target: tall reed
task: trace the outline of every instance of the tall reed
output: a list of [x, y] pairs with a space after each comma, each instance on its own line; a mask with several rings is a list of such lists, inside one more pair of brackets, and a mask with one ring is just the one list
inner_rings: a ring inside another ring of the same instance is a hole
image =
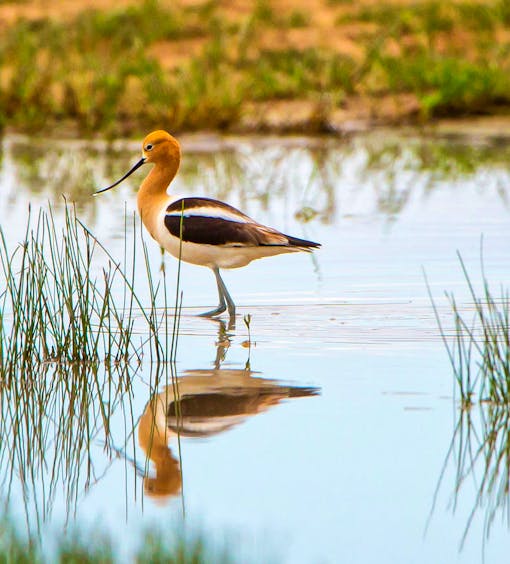
[[[470, 276], [461, 255], [457, 253], [469, 292], [470, 304], [460, 304], [452, 293], [446, 294], [450, 311], [453, 328], [452, 334], [445, 328], [436, 305], [429, 290], [436, 318], [455, 378], [456, 389], [460, 396], [460, 405], [452, 438], [439, 479], [433, 501], [430, 519], [437, 503], [440, 489], [447, 476], [453, 475], [454, 482], [451, 506], [454, 512], [461, 506], [465, 506], [465, 496], [473, 497], [460, 544], [462, 548], [476, 518], [482, 513], [484, 538], [488, 538], [494, 520], [499, 515], [510, 523], [510, 347], [510, 293], [502, 286], [498, 296], [493, 293], [485, 273], [483, 255], [481, 255], [481, 291], [477, 291], [477, 286]], [[454, 472], [446, 472], [451, 465]]]
[[510, 295], [508, 290], [502, 287], [497, 298], [493, 293], [484, 271], [482, 257], [482, 293], [478, 295], [460, 254], [458, 253], [459, 260], [468, 289], [474, 311], [470, 318], [453, 294], [446, 294], [450, 306], [454, 330], [453, 339], [449, 339], [441, 321], [436, 305], [432, 299], [437, 322], [445, 345], [460, 395], [463, 407], [469, 407], [474, 399], [480, 401], [487, 401], [497, 404], [510, 404]]
[[[167, 308], [158, 309], [158, 304], [164, 297], [165, 285], [153, 280], [146, 247], [143, 240], [144, 267], [151, 300], [149, 305], [143, 305], [135, 289], [135, 272], [137, 268], [137, 236], [133, 236], [132, 249], [127, 249], [128, 239], [125, 233], [125, 258], [130, 254], [131, 270], [114, 259], [110, 253], [78, 219], [73, 207], [65, 205], [63, 226], [58, 226], [52, 209], [39, 211], [35, 219], [29, 214], [23, 241], [11, 253], [4, 232], [0, 230], [0, 377], [7, 380], [38, 363], [97, 363], [141, 362], [141, 358], [148, 345], [152, 359], [159, 361], [171, 358], [171, 351], [160, 336], [160, 328], [166, 317]], [[135, 320], [143, 323], [141, 331], [146, 337], [140, 344], [136, 341], [134, 333]]]
[[[177, 401], [179, 397], [174, 368], [182, 298], [178, 274], [174, 305], [167, 297], [167, 281], [165, 272], [157, 279], [152, 272], [147, 245], [137, 228], [139, 224], [133, 215], [133, 230], [128, 229], [129, 217], [125, 218], [123, 261], [117, 261], [77, 217], [73, 207], [65, 204], [62, 218], [57, 217], [52, 207], [39, 211], [35, 218], [29, 214], [22, 242], [11, 252], [4, 231], [0, 228], [0, 459], [0, 480], [8, 502], [13, 484], [19, 480], [25, 502], [34, 504], [38, 527], [50, 515], [56, 498], [64, 494], [67, 515], [71, 516], [81, 495], [104, 475], [105, 469], [96, 467], [95, 445], [99, 441], [113, 461], [119, 454], [129, 461], [128, 447], [135, 452], [134, 433], [136, 423], [131, 404], [133, 380], [147, 359], [150, 363], [151, 394], [160, 386], [172, 383]], [[125, 434], [115, 441], [111, 431], [111, 417], [119, 409], [124, 420]], [[134, 283], [145, 284], [144, 295], [148, 295], [149, 303], [143, 302]], [[161, 373], [166, 375], [165, 381], [160, 383]], [[26, 507], [27, 520], [32, 512]], [[168, 319], [174, 312], [173, 325]]]

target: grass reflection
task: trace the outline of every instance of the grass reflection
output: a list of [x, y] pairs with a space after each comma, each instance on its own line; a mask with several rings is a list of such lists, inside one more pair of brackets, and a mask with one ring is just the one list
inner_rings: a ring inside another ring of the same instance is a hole
[[[19, 533], [9, 516], [4, 515], [0, 522], [0, 560], [7, 563], [40, 564], [57, 562], [61, 564], [72, 563], [86, 563], [109, 564], [122, 561], [115, 553], [115, 546], [111, 539], [100, 531], [81, 531], [74, 530], [68, 535], [61, 534], [57, 539], [57, 546], [53, 555], [44, 553], [40, 546], [32, 542]], [[148, 532], [142, 538], [141, 545], [132, 561], [141, 563], [146, 562], [172, 564], [226, 564], [240, 561], [236, 556], [241, 552], [227, 537], [222, 543], [212, 540], [212, 536], [197, 530], [192, 532], [188, 531], [182, 526], [167, 523], [163, 532]], [[258, 561], [250, 558], [249, 561]]]
[[447, 470], [452, 470], [454, 483], [451, 504], [452, 509], [455, 513], [459, 507], [466, 506], [466, 498], [472, 501], [467, 503], [471, 508], [468, 513], [465, 527], [460, 543], [461, 548], [465, 542], [473, 524], [480, 513], [482, 513], [484, 538], [488, 539], [495, 519], [499, 517], [510, 525], [510, 416], [507, 405], [496, 405], [485, 401], [477, 406], [459, 409], [458, 418], [436, 492], [433, 505], [436, 505], [439, 491], [446, 479]]
[[365, 155], [365, 165], [361, 172], [362, 181], [373, 184], [378, 213], [395, 220], [413, 200], [416, 194], [425, 198], [448, 182], [449, 190], [464, 189], [467, 181], [473, 181], [479, 193], [488, 193], [491, 188], [495, 190], [503, 205], [508, 205], [508, 178], [507, 163], [510, 156], [510, 144], [487, 138], [478, 140], [465, 137], [450, 139], [445, 137], [401, 138], [390, 136], [384, 143], [368, 140], [362, 149]]
[[15, 378], [2, 382], [0, 389], [0, 467], [2, 475], [2, 488], [7, 504], [12, 501], [22, 499], [25, 506], [27, 521], [35, 514], [38, 527], [49, 518], [56, 500], [62, 498], [68, 517], [72, 516], [81, 496], [101, 479], [107, 470], [98, 460], [97, 453], [101, 446], [106, 453], [107, 458], [112, 456], [112, 418], [120, 416], [134, 425], [132, 413], [132, 383], [136, 373], [124, 363], [104, 366], [80, 363], [64, 364], [38, 364], [30, 370], [20, 371]]
[[[116, 456], [119, 442], [124, 450], [133, 434], [132, 383], [143, 362], [166, 364], [175, 359], [180, 308], [180, 295], [177, 287], [175, 305], [167, 300], [165, 271], [154, 277], [148, 260], [145, 241], [138, 242], [135, 227], [131, 238], [124, 229], [124, 263], [118, 262], [76, 216], [74, 208], [65, 205], [62, 217], [56, 218], [51, 207], [46, 210], [41, 209], [35, 220], [28, 218], [22, 242], [11, 251], [4, 232], [0, 230], [0, 393], [0, 466], [7, 503], [21, 492], [25, 505], [27, 524], [35, 514], [37, 528], [50, 517], [57, 498], [64, 505], [67, 518], [73, 515], [81, 496], [104, 477]], [[144, 305], [135, 290], [135, 272], [147, 286], [148, 304]], [[121, 416], [125, 433], [112, 438], [112, 421]], [[98, 456], [98, 442], [107, 455]], [[169, 320], [173, 311], [173, 326]]]
[[[351, 214], [363, 191], [370, 193], [365, 213], [376, 213], [392, 219], [398, 217], [409, 205], [415, 195], [425, 197], [446, 182], [454, 189], [472, 178], [480, 192], [495, 188], [504, 205], [508, 204], [508, 173], [506, 165], [510, 157], [510, 145], [502, 140], [488, 137], [481, 139], [399, 135], [395, 134], [345, 137], [342, 141], [313, 139], [307, 143], [282, 139], [277, 142], [262, 141], [258, 138], [249, 138], [242, 142], [235, 139], [190, 141], [179, 178], [180, 192], [198, 193], [228, 201], [254, 215], [262, 213], [271, 214], [278, 204], [288, 210], [294, 219], [306, 226], [315, 222], [333, 223], [338, 213]], [[36, 143], [30, 140], [6, 138], [2, 169], [7, 201], [11, 204], [35, 195], [58, 202], [62, 193], [75, 202], [79, 211], [92, 226], [99, 218], [98, 202], [89, 197], [94, 187], [105, 184], [130, 164], [131, 152], [122, 150], [120, 145], [107, 151], [112, 155], [107, 160], [102, 143], [58, 142]], [[115, 232], [121, 232], [120, 223]]]

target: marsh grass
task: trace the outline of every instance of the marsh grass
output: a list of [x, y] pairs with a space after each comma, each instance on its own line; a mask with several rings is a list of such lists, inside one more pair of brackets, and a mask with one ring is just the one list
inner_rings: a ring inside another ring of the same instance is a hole
[[[176, 336], [168, 326], [166, 312], [171, 310], [166, 298], [166, 278], [155, 280], [151, 272], [146, 244], [141, 234], [143, 259], [137, 258], [139, 253], [136, 234], [130, 248], [126, 231], [124, 241], [124, 266], [114, 259], [108, 251], [78, 219], [72, 206], [64, 205], [64, 224], [58, 227], [52, 208], [40, 210], [35, 219], [29, 213], [23, 242], [11, 252], [4, 232], [0, 228], [0, 278], [2, 289], [0, 296], [0, 375], [5, 382], [41, 363], [78, 363], [97, 364], [140, 363], [148, 348], [152, 359], [159, 362], [169, 360], [175, 352]], [[141, 260], [145, 270], [151, 304], [143, 304], [135, 291], [135, 272], [138, 267], [137, 260]], [[140, 342], [134, 333], [135, 321], [143, 324], [137, 330], [145, 336]], [[165, 341], [170, 331], [173, 340], [170, 347]]]
[[[133, 383], [141, 367], [149, 361], [151, 374], [167, 374], [165, 385], [173, 384], [177, 404], [179, 396], [174, 370], [167, 370], [168, 365], [175, 365], [182, 297], [179, 287], [179, 271], [174, 304], [168, 298], [166, 272], [154, 278], [149, 260], [147, 246], [142, 234], [138, 237], [136, 221], [134, 215], [132, 234], [128, 236], [129, 216], [125, 218], [124, 259], [117, 262], [76, 216], [74, 208], [66, 203], [61, 217], [57, 218], [52, 207], [41, 209], [34, 219], [29, 213], [23, 241], [11, 252], [5, 234], [0, 230], [0, 442], [0, 461], [2, 489], [7, 500], [21, 486], [27, 521], [35, 513], [37, 529], [50, 515], [56, 499], [63, 499], [67, 517], [72, 516], [81, 495], [100, 481], [119, 453], [134, 447], [133, 435], [136, 424], [132, 409]], [[111, 426], [114, 417], [123, 417], [125, 434], [119, 438], [112, 435]], [[138, 284], [145, 282], [149, 303], [143, 303], [135, 288], [135, 272]], [[97, 456], [98, 444], [106, 451], [110, 463], [105, 467]], [[155, 390], [161, 383], [158, 376], [152, 385]]]
[[487, 402], [494, 405], [510, 405], [510, 295], [508, 290], [501, 288], [499, 296], [495, 296], [486, 277], [482, 262], [482, 291], [479, 295], [462, 259], [458, 253], [459, 260], [472, 302], [473, 312], [470, 316], [451, 293], [447, 295], [454, 328], [453, 339], [449, 339], [444, 328], [434, 301], [432, 301], [437, 320], [455, 378], [462, 406], [469, 407], [473, 401]]
[[72, 211], [66, 206], [64, 227], [61, 231], [56, 225], [52, 211], [40, 211], [34, 225], [29, 217], [23, 242], [10, 254], [5, 235], [1, 232], [0, 262], [5, 286], [1, 308], [0, 355], [4, 377], [12, 377], [14, 371], [27, 369], [36, 363], [51, 362], [82, 362], [97, 363], [104, 359], [110, 359], [114, 362], [129, 359], [135, 352], [131, 348], [132, 317], [119, 310], [112, 296], [112, 287], [117, 267], [111, 260], [103, 270], [100, 279], [94, 279], [91, 274], [92, 262], [98, 245], [89, 232], [80, 225]]
[[[381, 28], [372, 38], [375, 49], [371, 49], [367, 43], [367, 55], [361, 81], [367, 84], [372, 94], [388, 92], [397, 93], [412, 92], [417, 96], [421, 118], [426, 119], [433, 117], [491, 113], [498, 107], [503, 108], [508, 106], [508, 68], [509, 62], [505, 48], [495, 48], [492, 39], [494, 31], [506, 27], [498, 7], [474, 2], [463, 2], [457, 3], [429, 1], [402, 6], [382, 4], [360, 7], [356, 17], [363, 21], [373, 23]], [[457, 37], [473, 34], [468, 51]], [[399, 48], [395, 49], [395, 41], [399, 41]]]
[[468, 289], [471, 302], [469, 312], [464, 304], [460, 305], [452, 293], [446, 294], [454, 332], [445, 329], [437, 307], [429, 291], [436, 318], [448, 355], [455, 379], [455, 387], [460, 397], [460, 405], [452, 438], [439, 479], [433, 500], [429, 523], [436, 506], [440, 489], [446, 479], [448, 468], [453, 467], [454, 485], [450, 503], [453, 513], [468, 495], [474, 498], [459, 545], [462, 549], [472, 525], [479, 513], [483, 513], [483, 535], [488, 538], [494, 520], [499, 516], [510, 524], [510, 297], [509, 290], [502, 287], [496, 296], [488, 281], [484, 268], [483, 253], [481, 253], [481, 281], [475, 282], [470, 275], [462, 258], [458, 252], [459, 261]]
[[[171, 123], [173, 130], [242, 127], [243, 118], [254, 104], [268, 101], [296, 99], [313, 105], [317, 99], [331, 98], [321, 130], [325, 132], [336, 108], [343, 107], [348, 97], [378, 100], [381, 95], [414, 94], [421, 120], [443, 115], [490, 113], [510, 107], [510, 64], [506, 34], [510, 11], [507, 0], [489, 4], [477, 1], [445, 2], [431, 0], [393, 5], [381, 4], [349, 6], [350, 2], [330, 2], [325, 9], [336, 23], [339, 35], [352, 36], [356, 50], [338, 49], [333, 45], [313, 46], [306, 40], [288, 38], [286, 34], [316, 25], [307, 12], [282, 9], [269, 0], [255, 2], [250, 12], [235, 16], [217, 3], [207, 2], [199, 6], [170, 7], [153, 0], [146, 0], [130, 7], [100, 10], [85, 9], [68, 21], [46, 18], [20, 19], [7, 27], [0, 40], [0, 124], [35, 131], [70, 121], [85, 133], [101, 130], [114, 136]], [[267, 40], [276, 29], [284, 40]], [[317, 128], [313, 115], [309, 118], [312, 131]], [[200, 47], [191, 49], [186, 42], [195, 42]], [[408, 117], [416, 118], [414, 105]]]

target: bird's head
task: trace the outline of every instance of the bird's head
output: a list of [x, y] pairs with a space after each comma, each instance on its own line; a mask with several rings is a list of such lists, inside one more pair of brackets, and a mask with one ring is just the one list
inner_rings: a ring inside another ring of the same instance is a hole
[[142, 146], [142, 158], [120, 179], [111, 185], [96, 192], [92, 195], [96, 195], [111, 189], [119, 184], [132, 174], [145, 163], [150, 163], [159, 164], [169, 168], [173, 177], [177, 171], [180, 163], [181, 155], [180, 146], [177, 140], [167, 132], [163, 130], [157, 130], [147, 135], [144, 140]]
[[167, 132], [163, 130], [157, 130], [147, 135], [144, 140], [142, 147], [144, 162], [151, 163], [164, 162], [178, 164], [181, 157], [180, 146], [177, 140]]

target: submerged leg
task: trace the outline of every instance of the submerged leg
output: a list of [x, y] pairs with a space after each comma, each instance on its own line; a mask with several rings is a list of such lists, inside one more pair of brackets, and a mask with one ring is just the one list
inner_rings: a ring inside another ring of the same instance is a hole
[[198, 315], [200, 316], [205, 317], [211, 317], [223, 313], [227, 308], [225, 301], [225, 297], [223, 292], [224, 284], [219, 274], [219, 270], [216, 268], [214, 268], [213, 271], [215, 275], [217, 283], [218, 292], [219, 298], [219, 303], [218, 307], [210, 311]]

